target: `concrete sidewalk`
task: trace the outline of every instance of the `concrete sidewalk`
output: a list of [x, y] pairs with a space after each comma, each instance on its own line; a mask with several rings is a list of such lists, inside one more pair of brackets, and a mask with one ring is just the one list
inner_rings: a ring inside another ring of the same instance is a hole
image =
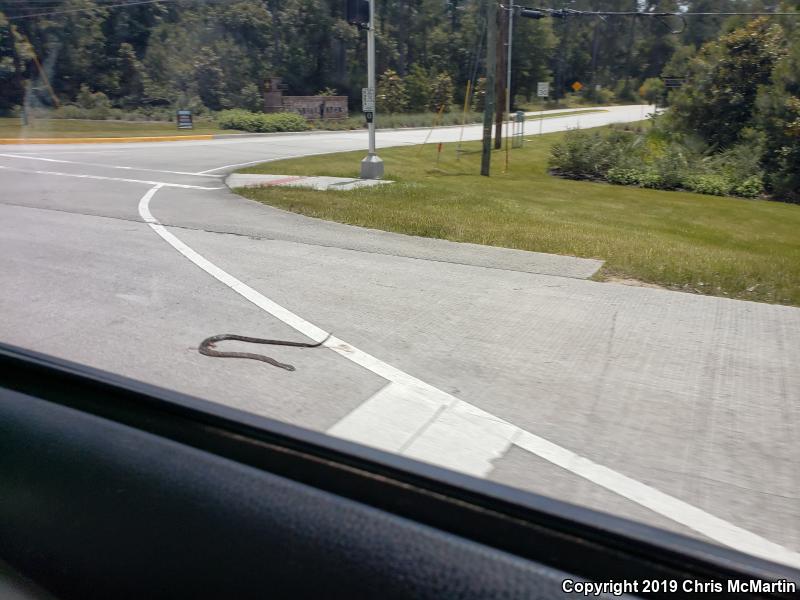
[[320, 191], [337, 190], [342, 191], [388, 184], [393, 182], [389, 180], [368, 180], [356, 178], [350, 178], [323, 176], [307, 176], [264, 174], [240, 174], [236, 173], [226, 177], [225, 184], [232, 189], [242, 187], [271, 187], [269, 186], [308, 188]]

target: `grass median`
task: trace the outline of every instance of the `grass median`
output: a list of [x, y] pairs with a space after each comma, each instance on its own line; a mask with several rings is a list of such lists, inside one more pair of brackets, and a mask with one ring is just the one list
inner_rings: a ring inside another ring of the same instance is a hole
[[[800, 206], [767, 201], [720, 197], [560, 179], [547, 174], [548, 149], [563, 134], [551, 134], [527, 140], [524, 148], [511, 150], [509, 171], [503, 174], [504, 152], [494, 151], [492, 178], [480, 177], [480, 143], [463, 144], [460, 161], [456, 159], [456, 144], [445, 144], [438, 163], [436, 145], [384, 149], [379, 152], [386, 164], [386, 176], [397, 184], [349, 191], [322, 192], [286, 187], [252, 188], [237, 190], [249, 198], [308, 216], [406, 234], [558, 254], [602, 259], [606, 262], [597, 279], [622, 278], [690, 292], [800, 306]], [[240, 172], [298, 175], [358, 176], [361, 151], [265, 163]]]
[[162, 122], [64, 119], [31, 119], [29, 126], [22, 126], [19, 118], [0, 118], [0, 138], [24, 139], [28, 138], [129, 137], [172, 136], [230, 133], [241, 133], [234, 131], [223, 131], [212, 122], [197, 121], [193, 129], [178, 130], [175, 123]]

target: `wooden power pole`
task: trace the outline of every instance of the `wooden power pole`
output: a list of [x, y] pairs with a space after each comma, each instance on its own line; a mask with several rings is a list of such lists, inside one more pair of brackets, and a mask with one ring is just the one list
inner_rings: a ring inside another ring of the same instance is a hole
[[502, 145], [504, 114], [506, 87], [507, 44], [508, 42], [508, 20], [504, 12], [506, 11], [502, 11], [498, 14], [499, 22], [499, 33], [496, 44], [496, 74], [495, 97], [496, 108], [495, 115], [495, 125], [494, 148], [501, 149]]
[[496, 66], [497, 22], [497, 0], [485, 0], [487, 28], [486, 80], [485, 85], [485, 101], [483, 125], [483, 138], [481, 168], [481, 176], [490, 176], [492, 128], [495, 104]]

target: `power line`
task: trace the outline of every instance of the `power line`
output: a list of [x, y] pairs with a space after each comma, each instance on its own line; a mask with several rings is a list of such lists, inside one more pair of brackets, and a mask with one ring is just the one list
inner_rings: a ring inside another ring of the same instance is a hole
[[[614, 11], [587, 11], [564, 8], [559, 9], [539, 8], [531, 8], [513, 4], [509, 9], [518, 9], [520, 16], [535, 19], [541, 19], [545, 17], [564, 19], [575, 16], [593, 16], [605, 21], [607, 17], [617, 17], [621, 16], [634, 17], [649, 17], [657, 19], [674, 34], [681, 34], [687, 29], [687, 17], [718, 16], [722, 17], [731, 16], [800, 16], [799, 12], [683, 12], [679, 11], [673, 12]], [[681, 20], [682, 28], [678, 30], [673, 30], [671, 25], [667, 22], [667, 18], [676, 18]]]
[[666, 17], [673, 16], [677, 17], [694, 16], [800, 16], [799, 12], [684, 12], [680, 11], [672, 12], [615, 11], [587, 11], [564, 8], [559, 9], [539, 8], [531, 8], [518, 5], [514, 5], [514, 8], [519, 8], [540, 13], [544, 16], [549, 16], [557, 18], [563, 18], [571, 16], [633, 16], [656, 17]]
[[70, 14], [127, 7], [132, 6], [147, 5], [152, 4], [173, 2], [177, 0], [140, 0], [133, 2], [125, 2], [113, 4], [111, 3], [100, 3], [94, 7], [45, 12], [24, 15], [8, 16], [7, 20], [17, 20], [65, 14]]

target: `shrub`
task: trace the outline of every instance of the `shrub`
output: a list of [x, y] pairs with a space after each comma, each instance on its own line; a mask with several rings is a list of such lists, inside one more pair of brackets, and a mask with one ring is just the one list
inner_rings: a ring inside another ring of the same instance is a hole
[[399, 75], [392, 69], [387, 69], [381, 76], [378, 85], [379, 94], [377, 99], [380, 112], [384, 113], [401, 113], [406, 109], [408, 102], [405, 84]]
[[666, 96], [666, 88], [662, 78], [647, 78], [638, 91], [639, 96], [650, 104], [663, 104], [664, 99]]
[[104, 119], [109, 117], [112, 112], [110, 100], [103, 92], [92, 92], [86, 84], [82, 84], [76, 99], [77, 105], [82, 109], [86, 109], [88, 118], [95, 119]]
[[678, 144], [673, 143], [665, 148], [663, 153], [654, 160], [653, 165], [653, 169], [658, 175], [661, 183], [660, 187], [668, 189], [675, 189], [680, 187], [683, 183], [687, 173], [690, 168], [686, 150]]
[[710, 195], [731, 195], [753, 198], [763, 195], [765, 190], [764, 175], [759, 165], [760, 149], [758, 137], [748, 136], [747, 142], [713, 154], [705, 144], [696, 144], [692, 137], [669, 136], [655, 125], [647, 131], [629, 131], [622, 127], [611, 127], [602, 132], [569, 131], [561, 142], [551, 148], [550, 165], [558, 174], [577, 179], [602, 179], [614, 184], [637, 186], [656, 189], [682, 189]]
[[641, 100], [636, 91], [638, 87], [636, 80], [626, 78], [617, 82], [614, 88], [613, 93], [617, 100], [625, 102], [638, 102]]
[[53, 113], [56, 113], [58, 118], [71, 119], [79, 119], [86, 118], [86, 110], [74, 105], [63, 105]]
[[453, 95], [454, 87], [452, 79], [450, 75], [446, 73], [439, 73], [432, 82], [432, 89], [428, 108], [433, 112], [449, 112], [453, 101]]
[[613, 167], [608, 170], [606, 177], [610, 183], [622, 185], [641, 185], [644, 178], [644, 172], [633, 168]]
[[667, 187], [664, 179], [660, 173], [653, 169], [641, 171], [640, 180], [640, 185], [645, 188], [662, 189]]
[[408, 101], [407, 108], [410, 112], [420, 112], [427, 111], [431, 100], [431, 89], [430, 74], [418, 64], [414, 64], [404, 79]]
[[304, 117], [295, 113], [255, 113], [237, 109], [221, 111], [217, 116], [217, 123], [222, 128], [262, 133], [300, 131], [308, 130], [310, 126]]
[[637, 139], [627, 132], [619, 130], [613, 130], [609, 133], [587, 132], [575, 129], [567, 132], [561, 142], [555, 144], [551, 150], [550, 167], [565, 175], [580, 178], [605, 178], [612, 167], [624, 166], [622, 162], [631, 159]]
[[697, 193], [722, 196], [726, 195], [730, 195], [732, 187], [730, 180], [723, 175], [715, 174], [697, 174], [687, 177], [685, 184], [686, 188]]
[[264, 107], [264, 101], [260, 91], [257, 85], [251, 82], [245, 84], [239, 95], [239, 105], [245, 109], [251, 111], [256, 111]]
[[609, 89], [600, 87], [592, 90], [586, 94], [591, 102], [601, 104], [612, 104], [616, 99], [614, 92]]
[[764, 192], [764, 186], [763, 177], [760, 175], [753, 175], [734, 187], [732, 191], [734, 195], [749, 198], [755, 198], [762, 195]]

